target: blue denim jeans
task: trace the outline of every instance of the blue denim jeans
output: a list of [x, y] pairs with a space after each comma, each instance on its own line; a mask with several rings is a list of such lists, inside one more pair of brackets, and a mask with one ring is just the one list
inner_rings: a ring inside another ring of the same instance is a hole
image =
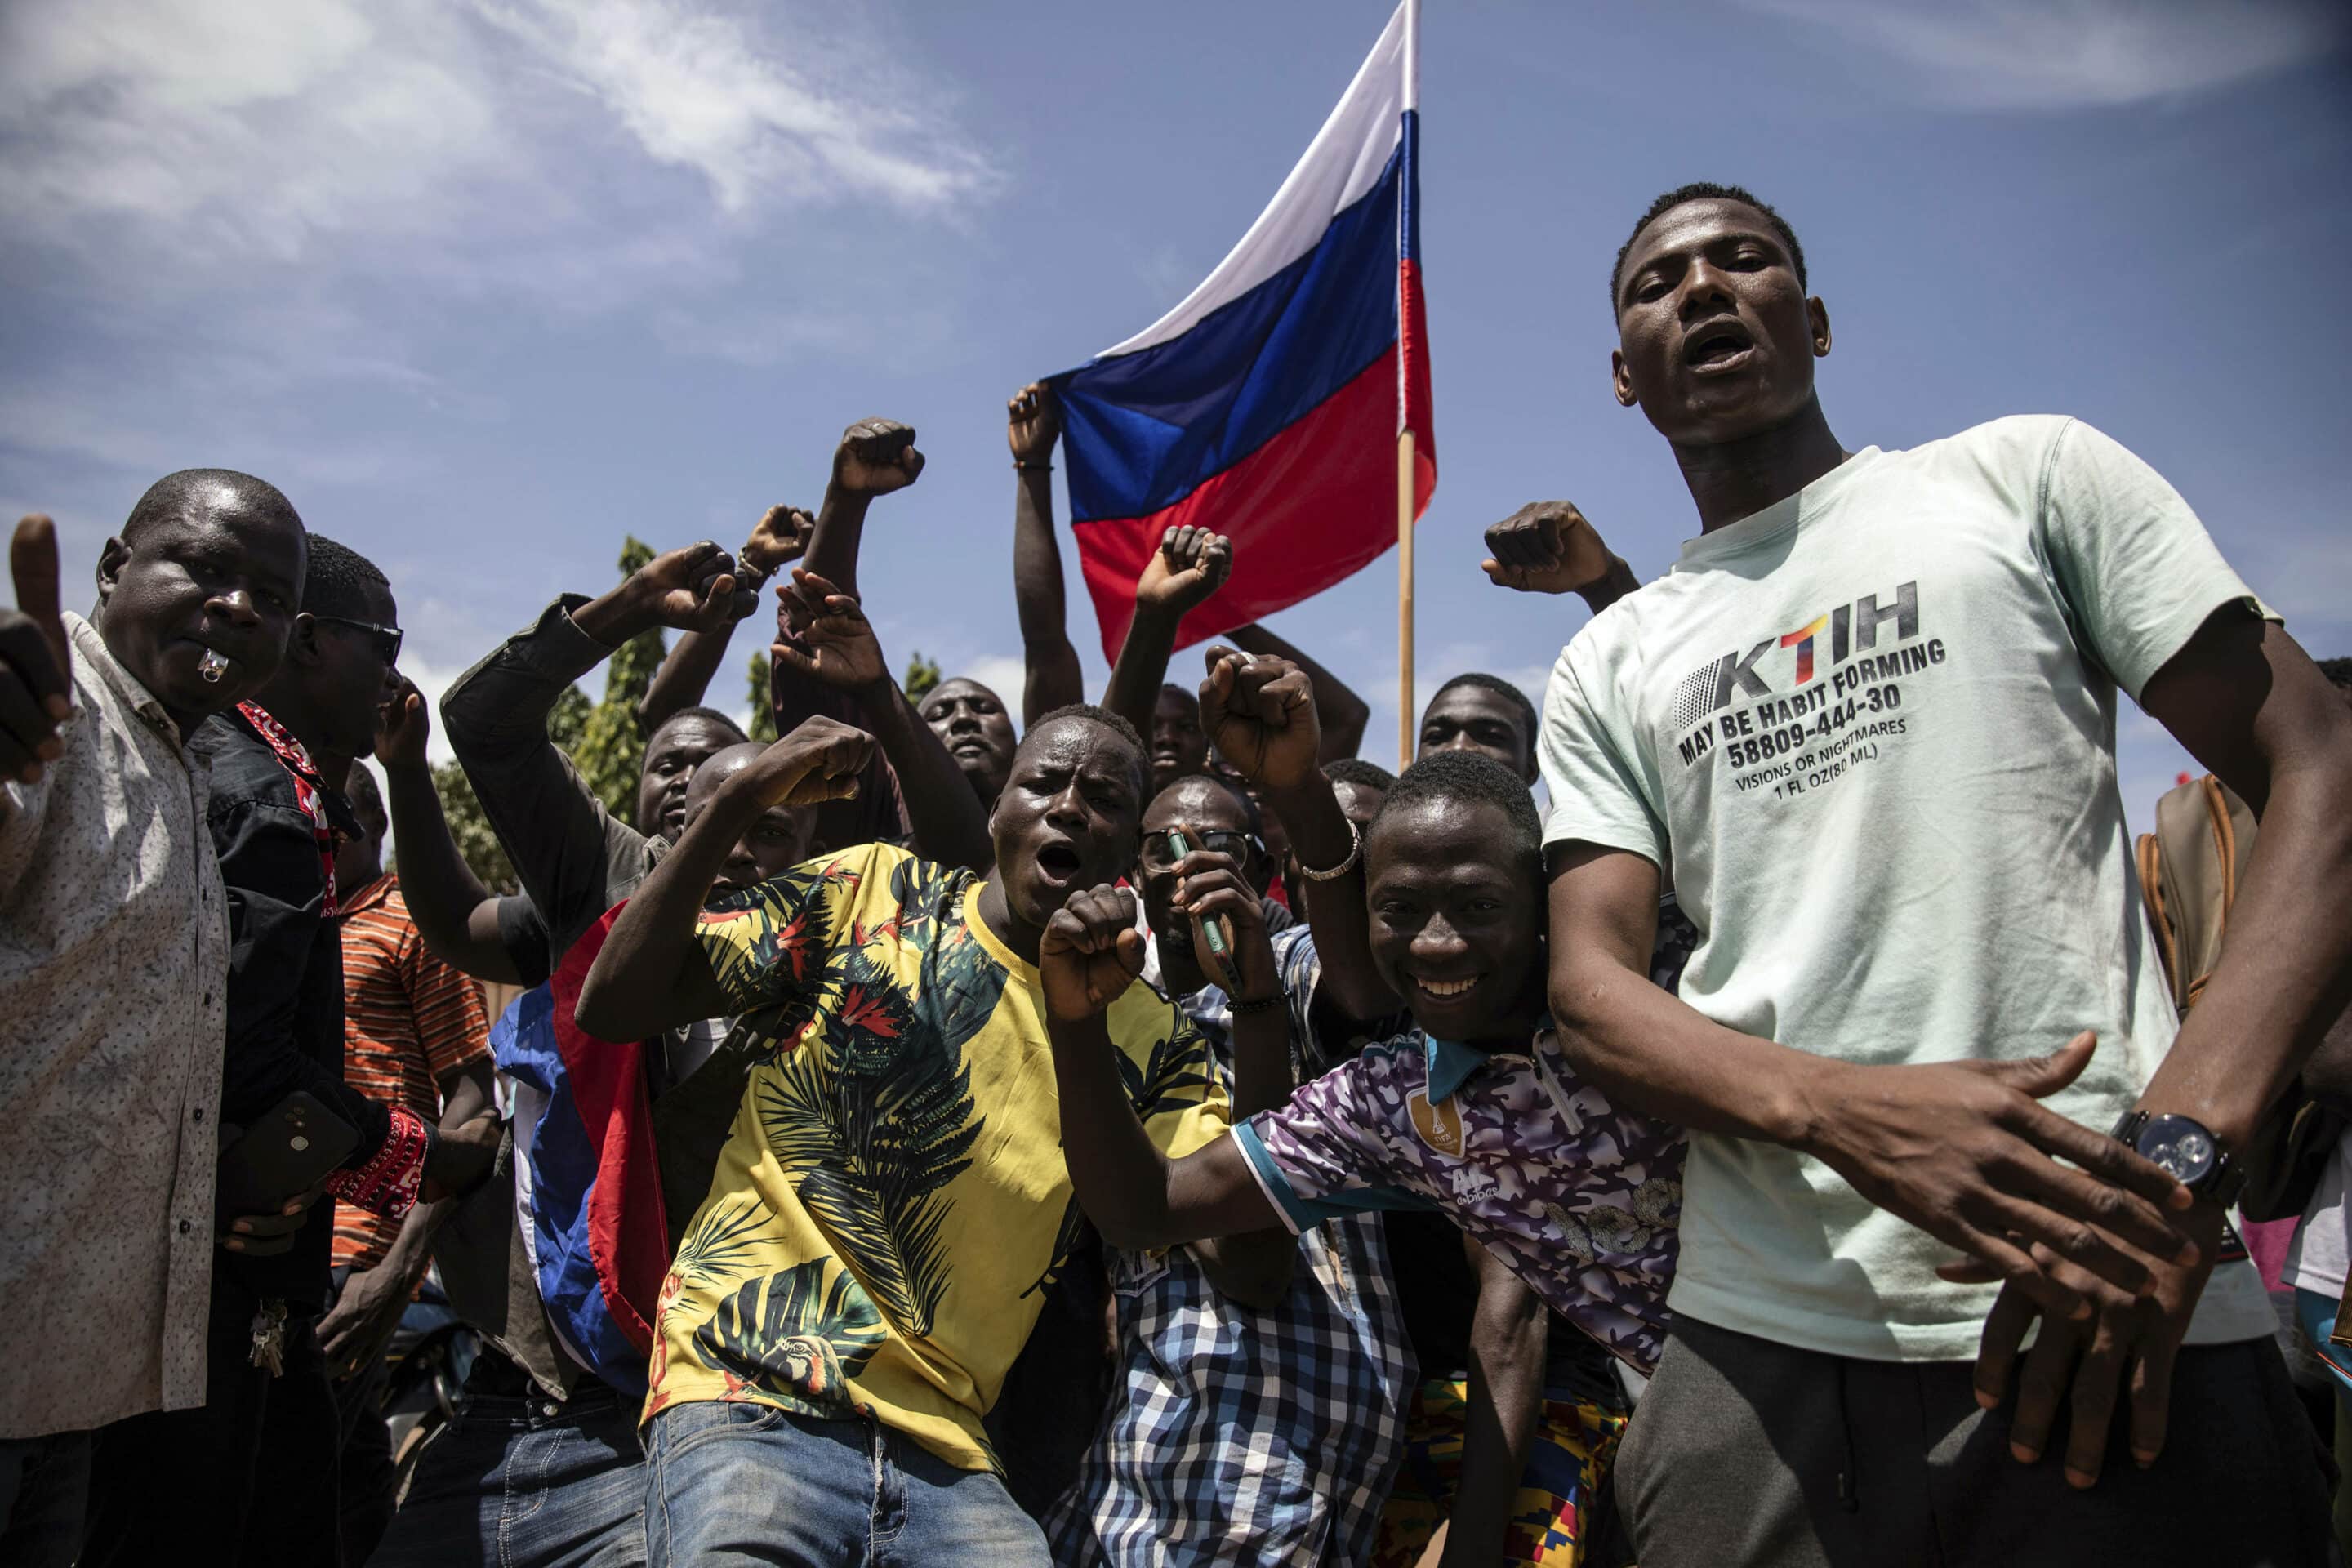
[[639, 1568], [646, 1561], [642, 1510], [646, 1494], [645, 1468], [635, 1428], [637, 1402], [598, 1388], [582, 1391], [562, 1405], [535, 1394], [525, 1398], [478, 1395], [424, 1447], [406, 1495], [370, 1563], [372, 1568], [435, 1568], [479, 1564], [506, 1568]]
[[991, 1568], [1047, 1568], [1050, 1560], [1043, 1533], [993, 1473], [959, 1470], [910, 1438], [867, 1417], [821, 1421], [749, 1403], [704, 1402], [674, 1406], [656, 1416], [650, 1432], [646, 1515], [651, 1568], [722, 1568], [737, 1564], [808, 1564], [814, 1568], [939, 1568], [942, 1564], [987, 1564]]
[[0, 1563], [17, 1568], [71, 1568], [82, 1545], [85, 1510], [91, 1469], [92, 1440], [89, 1431], [75, 1431], [26, 1439], [0, 1440]]

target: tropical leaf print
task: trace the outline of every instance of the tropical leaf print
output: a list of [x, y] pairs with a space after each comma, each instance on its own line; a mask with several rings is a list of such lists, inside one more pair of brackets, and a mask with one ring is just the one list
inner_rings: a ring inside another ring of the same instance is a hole
[[873, 935], [894, 937], [914, 952], [928, 953], [945, 933], [962, 938], [965, 929], [954, 918], [959, 900], [973, 879], [969, 871], [946, 868], [917, 858], [899, 862], [891, 871], [891, 893], [895, 908], [894, 916]]
[[835, 928], [836, 904], [855, 892], [860, 876], [841, 861], [801, 866], [757, 887], [719, 901], [704, 918], [705, 927], [733, 921], [748, 922], [751, 939], [722, 960], [717, 979], [731, 997], [783, 1002], [814, 985], [820, 977]]
[[[669, 1273], [673, 1286], [711, 1292], [733, 1277], [748, 1270], [755, 1263], [760, 1249], [779, 1240], [778, 1236], [763, 1233], [771, 1215], [755, 1194], [735, 1194], [706, 1205], [695, 1218], [681, 1244]], [[664, 1296], [674, 1297], [678, 1289], [665, 1289]]]
[[941, 1241], [951, 1204], [943, 1191], [969, 1164], [984, 1120], [975, 1115], [961, 1042], [924, 1017], [924, 1010], [884, 967], [853, 949], [835, 964], [838, 1005], [824, 1020], [826, 1050], [786, 1052], [762, 1072], [753, 1097], [770, 1150], [793, 1178], [799, 1196], [881, 1307], [910, 1334], [928, 1335], [951, 1273]]
[[692, 1342], [706, 1365], [728, 1377], [730, 1392], [747, 1387], [794, 1403], [804, 1402], [821, 1414], [835, 1412], [848, 1403], [846, 1381], [859, 1373], [887, 1335], [880, 1314], [855, 1279], [836, 1270], [829, 1287], [820, 1289], [824, 1260], [811, 1260], [750, 1281], [719, 1301], [711, 1316], [696, 1329]]
[[1122, 1081], [1139, 1119], [1147, 1120], [1163, 1110], [1201, 1103], [1212, 1089], [1213, 1070], [1206, 1040], [1192, 1025], [1171, 1006], [1169, 1032], [1156, 1039], [1147, 1063], [1139, 1068], [1124, 1050], [1114, 1054]]

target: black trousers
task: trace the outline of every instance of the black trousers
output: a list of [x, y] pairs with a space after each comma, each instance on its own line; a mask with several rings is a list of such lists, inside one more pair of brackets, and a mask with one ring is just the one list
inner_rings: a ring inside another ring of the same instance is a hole
[[2319, 1448], [2272, 1340], [2181, 1350], [2175, 1371], [2167, 1444], [2157, 1464], [2142, 1471], [2131, 1458], [2120, 1411], [2097, 1486], [2079, 1492], [2063, 1479], [2063, 1415], [2041, 1462], [2021, 1466], [2009, 1453], [2010, 1405], [1987, 1414], [1975, 1403], [1969, 1363], [1878, 1363], [1800, 1350], [1681, 1319], [1618, 1454], [1616, 1482], [1643, 1568], [1991, 1568], [2194, 1565], [2198, 1568], [2323, 1568], [2329, 1561], [2332, 1463]]
[[100, 1429], [94, 1447], [84, 1568], [202, 1562], [269, 1568], [338, 1568], [343, 1560], [339, 1540], [338, 1410], [310, 1318], [288, 1319], [281, 1376], [250, 1364], [251, 1324], [258, 1302], [215, 1270], [207, 1339], [207, 1399], [199, 1409], [140, 1415]]

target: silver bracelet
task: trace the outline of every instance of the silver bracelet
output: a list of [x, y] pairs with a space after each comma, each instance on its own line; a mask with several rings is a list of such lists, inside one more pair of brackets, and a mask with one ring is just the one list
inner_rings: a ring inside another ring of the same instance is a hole
[[1349, 854], [1339, 865], [1327, 870], [1318, 870], [1306, 865], [1303, 860], [1298, 863], [1301, 875], [1312, 881], [1326, 882], [1341, 878], [1356, 868], [1360, 858], [1362, 850], [1362, 833], [1351, 820], [1349, 824], [1351, 837], [1351, 845]]

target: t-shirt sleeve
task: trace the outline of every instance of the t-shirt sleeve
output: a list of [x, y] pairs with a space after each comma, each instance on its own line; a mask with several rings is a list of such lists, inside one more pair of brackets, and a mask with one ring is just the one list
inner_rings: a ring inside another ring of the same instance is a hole
[[2147, 680], [2171, 658], [2216, 610], [2235, 602], [2266, 619], [2280, 619], [2231, 568], [2186, 500], [2148, 463], [2092, 426], [2069, 419], [2058, 428], [2045, 460], [2041, 486], [2041, 527], [2056, 584], [2086, 648], [2137, 702]]
[[861, 887], [869, 877], [887, 878], [894, 865], [911, 857], [894, 847], [874, 843], [810, 860], [771, 880], [713, 902], [698, 919], [697, 933], [731, 1012], [741, 1014], [786, 1002], [818, 982], [825, 972], [828, 952], [844, 936]]
[[1122, 1081], [1150, 1142], [1165, 1155], [1177, 1159], [1200, 1149], [1225, 1131], [1231, 1122], [1231, 1106], [1220, 1075], [1216, 1072], [1207, 1040], [1181, 1012], [1139, 982], [1115, 1004], [1107, 1024], [1119, 1055]]
[[1664, 868], [1669, 861], [1667, 832], [1644, 781], [1633, 710], [1608, 661], [1605, 643], [1623, 629], [1613, 616], [1606, 626], [1599, 620], [1564, 648], [1546, 690], [1539, 761], [1551, 806], [1545, 836], [1546, 845], [1580, 840], [1639, 854]]
[[1331, 1069], [1299, 1088], [1284, 1106], [1255, 1115], [1233, 1128], [1233, 1136], [1264, 1193], [1295, 1234], [1325, 1219], [1367, 1209], [1429, 1206], [1427, 1199], [1406, 1189], [1408, 1172], [1395, 1155], [1385, 1119], [1368, 1089], [1365, 1062], [1360, 1058]]
[[437, 1080], [454, 1070], [489, 1058], [488, 1039], [488, 1021], [478, 986], [469, 978], [430, 952], [411, 927], [405, 934], [404, 978], [419, 1041], [431, 1076]]

